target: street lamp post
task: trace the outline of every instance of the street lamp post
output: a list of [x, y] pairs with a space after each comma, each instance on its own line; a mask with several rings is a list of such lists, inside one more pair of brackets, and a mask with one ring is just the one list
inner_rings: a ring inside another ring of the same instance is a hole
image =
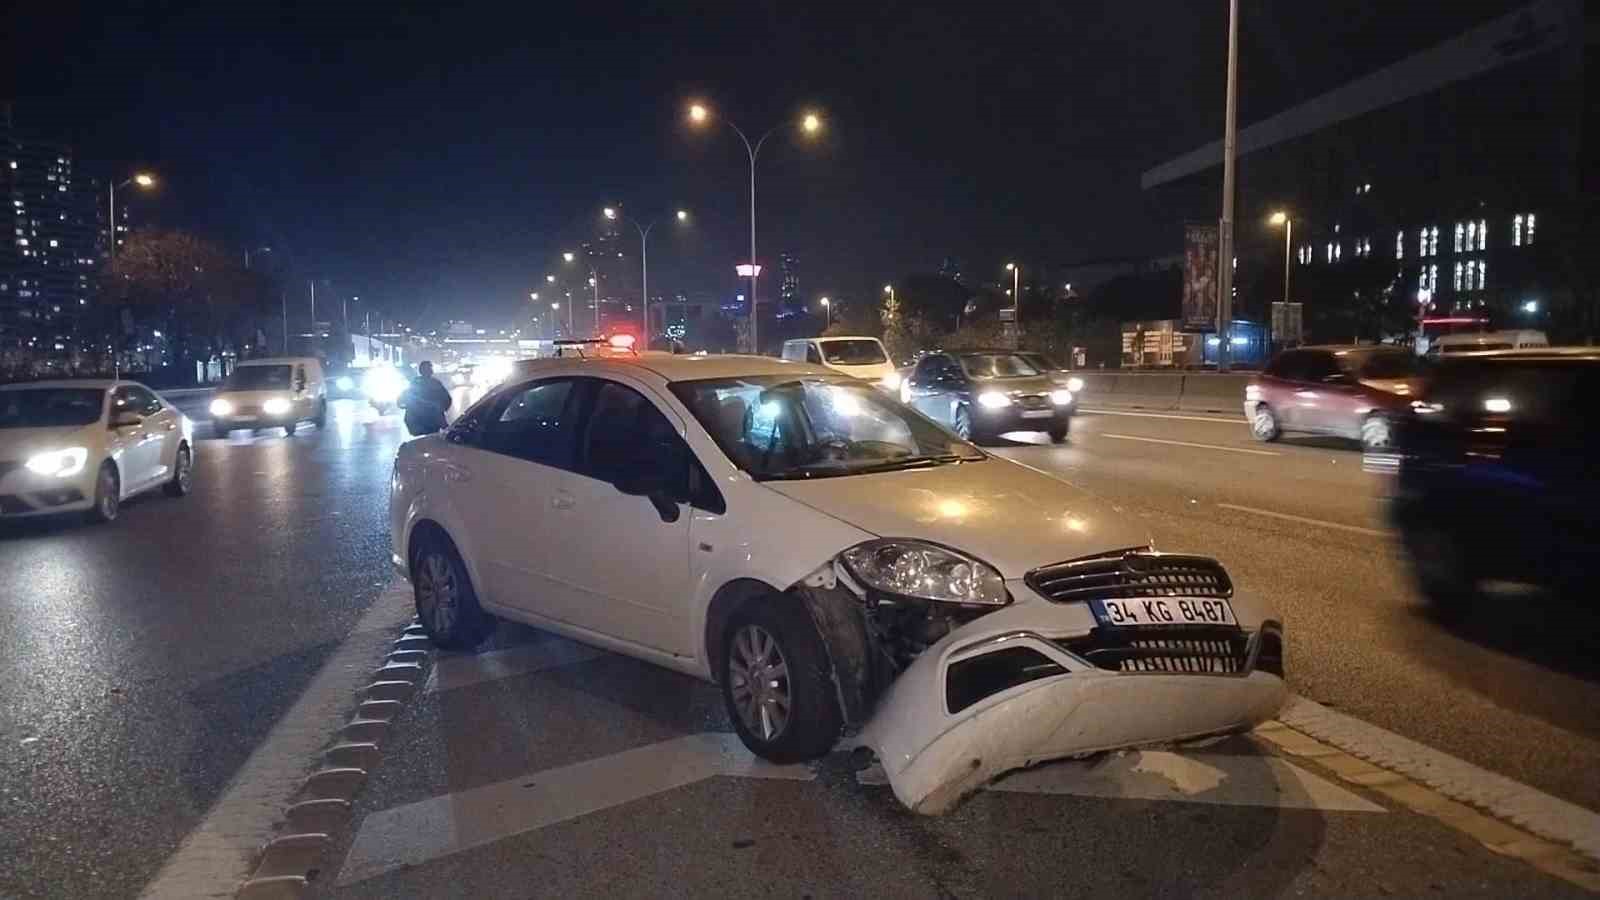
[[831, 303], [829, 297], [825, 296], [820, 298], [820, 304], [823, 308], [825, 313], [825, 329], [831, 326]]
[[[1285, 229], [1284, 260], [1284, 277], [1283, 300], [1286, 317], [1291, 295], [1290, 291], [1292, 267], [1291, 260], [1292, 226], [1292, 218], [1287, 211], [1277, 211], [1271, 217], [1268, 222], [1273, 225], [1283, 225]], [[1271, 328], [1271, 315], [1268, 315], [1268, 347], [1270, 348], [1272, 339]]]
[[1225, 111], [1223, 193], [1218, 245], [1219, 293], [1217, 310], [1219, 346], [1217, 362], [1219, 371], [1225, 372], [1230, 370], [1234, 235], [1233, 230], [1236, 141], [1236, 104], [1237, 86], [1238, 0], [1229, 0], [1228, 46]]
[[1020, 267], [1014, 263], [1008, 262], [1006, 266], [1007, 270], [1013, 273], [1013, 287], [1012, 291], [1013, 305], [1013, 342], [1015, 347], [1020, 347]]
[[[775, 125], [765, 133], [753, 144], [742, 129], [729, 119], [723, 119], [741, 139], [747, 150], [749, 162], [750, 222], [750, 277], [751, 309], [750, 314], [751, 352], [759, 354], [758, 325], [759, 318], [758, 291], [759, 269], [756, 258], [756, 166], [760, 150], [767, 139], [783, 125]], [[802, 131], [807, 134], [814, 134], [821, 130], [822, 124], [820, 117], [815, 113], [806, 113], [801, 120]], [[689, 116], [692, 123], [701, 124], [708, 121], [713, 113], [705, 106], [697, 103], [690, 106]]]
[[[610, 220], [622, 218], [637, 229], [641, 239], [641, 303], [643, 327], [641, 334], [647, 348], [650, 338], [650, 322], [648, 312], [648, 238], [658, 220], [654, 220], [643, 226], [635, 219], [622, 217], [618, 209], [613, 207], [606, 207], [603, 211], [604, 216]], [[686, 210], [680, 209], [675, 212], [675, 220], [681, 223], [687, 222], [689, 216]]]
[[109, 252], [111, 257], [115, 258], [118, 242], [115, 214], [116, 202], [115, 204], [116, 191], [131, 184], [147, 190], [156, 184], [154, 176], [140, 171], [119, 184], [113, 182], [109, 188], [110, 247]]

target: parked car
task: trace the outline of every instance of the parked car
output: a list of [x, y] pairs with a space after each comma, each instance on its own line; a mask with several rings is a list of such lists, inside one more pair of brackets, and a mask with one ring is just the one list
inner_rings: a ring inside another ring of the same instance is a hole
[[1406, 410], [1421, 389], [1428, 365], [1408, 349], [1384, 345], [1307, 346], [1279, 352], [1245, 388], [1244, 413], [1256, 440], [1272, 441], [1289, 432], [1328, 435], [1357, 440], [1367, 449], [1382, 449], [1391, 441], [1391, 420], [1387, 413]]
[[821, 365], [838, 372], [876, 384], [886, 391], [895, 392], [900, 389], [901, 375], [878, 338], [867, 336], [833, 336], [790, 340], [784, 342], [781, 355], [786, 360]]
[[819, 366], [748, 355], [549, 359], [529, 364], [465, 412], [446, 433], [410, 440], [397, 452], [390, 505], [393, 563], [413, 586], [419, 621], [439, 646], [470, 649], [484, 639], [500, 616], [719, 683], [731, 722], [747, 748], [773, 762], [795, 762], [826, 754], [848, 728], [877, 753], [897, 796], [914, 810], [936, 813], [1004, 771], [1042, 761], [1123, 746], [1245, 730], [1275, 714], [1285, 698], [1281, 626], [1262, 598], [1236, 589], [1220, 564], [1209, 558], [1155, 552], [1141, 520], [1074, 486], [982, 451], [869, 386]]
[[1600, 441], [1600, 420], [1590, 414], [1600, 390], [1600, 349], [1574, 348], [1471, 354], [1442, 360], [1432, 374], [1426, 395], [1396, 417], [1394, 458], [1398, 463], [1388, 507], [1425, 597], [1443, 611], [1454, 611], [1472, 599], [1484, 580], [1513, 581], [1572, 591], [1587, 601], [1600, 568], [1600, 471], [1591, 460]]
[[1502, 330], [1485, 332], [1448, 334], [1432, 339], [1426, 350], [1426, 355], [1431, 358], [1469, 352], [1547, 348], [1549, 344], [1545, 333], [1537, 330]]
[[314, 357], [281, 357], [240, 361], [219, 387], [210, 405], [214, 430], [221, 436], [237, 428], [282, 427], [287, 435], [293, 435], [301, 421], [308, 421], [320, 428], [325, 427], [327, 415], [327, 386], [320, 360]]
[[966, 439], [981, 441], [1009, 431], [1044, 431], [1056, 443], [1066, 440], [1075, 403], [1074, 392], [1057, 384], [1046, 371], [1036, 367], [1026, 357], [1011, 350], [966, 350], [929, 353], [919, 361], [901, 392], [902, 400]]
[[172, 496], [184, 496], [192, 490], [194, 447], [192, 422], [141, 383], [116, 380], [70, 380], [0, 386], [0, 519], [79, 512], [98, 523], [116, 520], [123, 500], [159, 486]]

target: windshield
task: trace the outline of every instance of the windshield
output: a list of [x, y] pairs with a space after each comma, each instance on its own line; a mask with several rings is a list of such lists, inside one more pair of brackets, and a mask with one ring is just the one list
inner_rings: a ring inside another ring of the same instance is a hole
[[823, 357], [827, 363], [835, 365], [868, 365], [884, 363], [887, 358], [880, 344], [874, 339], [848, 339], [819, 341]]
[[1427, 363], [1413, 353], [1403, 352], [1383, 352], [1370, 354], [1361, 365], [1358, 377], [1366, 379], [1400, 379], [1416, 377], [1426, 373]]
[[240, 365], [226, 380], [222, 388], [229, 390], [288, 390], [291, 386], [291, 367], [287, 365], [268, 365], [248, 366]]
[[890, 469], [983, 460], [981, 451], [869, 386], [841, 378], [793, 378], [783, 375], [677, 382], [670, 387], [735, 464], [759, 480], [837, 476]]
[[0, 428], [66, 427], [87, 425], [98, 421], [102, 411], [104, 390], [98, 389], [74, 388], [36, 388], [0, 392]]
[[1022, 355], [1013, 353], [995, 354], [972, 354], [959, 357], [962, 366], [970, 378], [999, 378], [1037, 376], [1042, 374], [1040, 369]]

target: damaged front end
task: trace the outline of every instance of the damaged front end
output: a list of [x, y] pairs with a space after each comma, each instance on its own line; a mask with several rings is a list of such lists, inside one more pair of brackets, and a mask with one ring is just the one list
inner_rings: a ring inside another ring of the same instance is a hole
[[[1000, 584], [1004, 602], [946, 602], [884, 591], [877, 572], [863, 573], [860, 559], [841, 558], [796, 586], [829, 648], [844, 721], [878, 756], [897, 798], [913, 811], [936, 815], [1004, 772], [1050, 760], [1127, 747], [1171, 742], [1248, 729], [1276, 715], [1284, 699], [1282, 627], [1248, 598], [1234, 596], [1231, 583], [1214, 561], [1135, 549], [1052, 566]], [[1222, 603], [1218, 621], [1113, 623], [1106, 603], [1146, 602], [1190, 609], [1202, 601]], [[993, 584], [966, 599], [996, 597]]]

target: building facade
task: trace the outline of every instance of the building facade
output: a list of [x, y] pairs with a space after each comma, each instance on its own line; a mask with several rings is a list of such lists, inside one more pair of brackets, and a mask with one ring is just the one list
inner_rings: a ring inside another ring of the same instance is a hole
[[[1235, 313], [1262, 322], [1273, 300], [1303, 300], [1311, 339], [1394, 336], [1376, 320], [1400, 311], [1414, 318], [1482, 318], [1503, 326], [1569, 328], [1585, 318], [1570, 258], [1586, 226], [1585, 170], [1594, 153], [1583, 146], [1586, 74], [1582, 3], [1577, 0], [1540, 0], [1239, 131], [1238, 142]], [[1141, 180], [1154, 218], [1172, 222], [1175, 242], [1185, 221], [1215, 221], [1221, 201], [1220, 141], [1154, 167]], [[1290, 266], [1290, 298], [1283, 297], [1284, 265]], [[1292, 241], [1285, 247], [1285, 225], [1292, 227]]]
[[779, 295], [780, 297], [780, 313], [792, 313], [802, 311], [805, 304], [800, 294], [799, 260], [793, 255], [786, 252], [779, 256], [780, 268]]

